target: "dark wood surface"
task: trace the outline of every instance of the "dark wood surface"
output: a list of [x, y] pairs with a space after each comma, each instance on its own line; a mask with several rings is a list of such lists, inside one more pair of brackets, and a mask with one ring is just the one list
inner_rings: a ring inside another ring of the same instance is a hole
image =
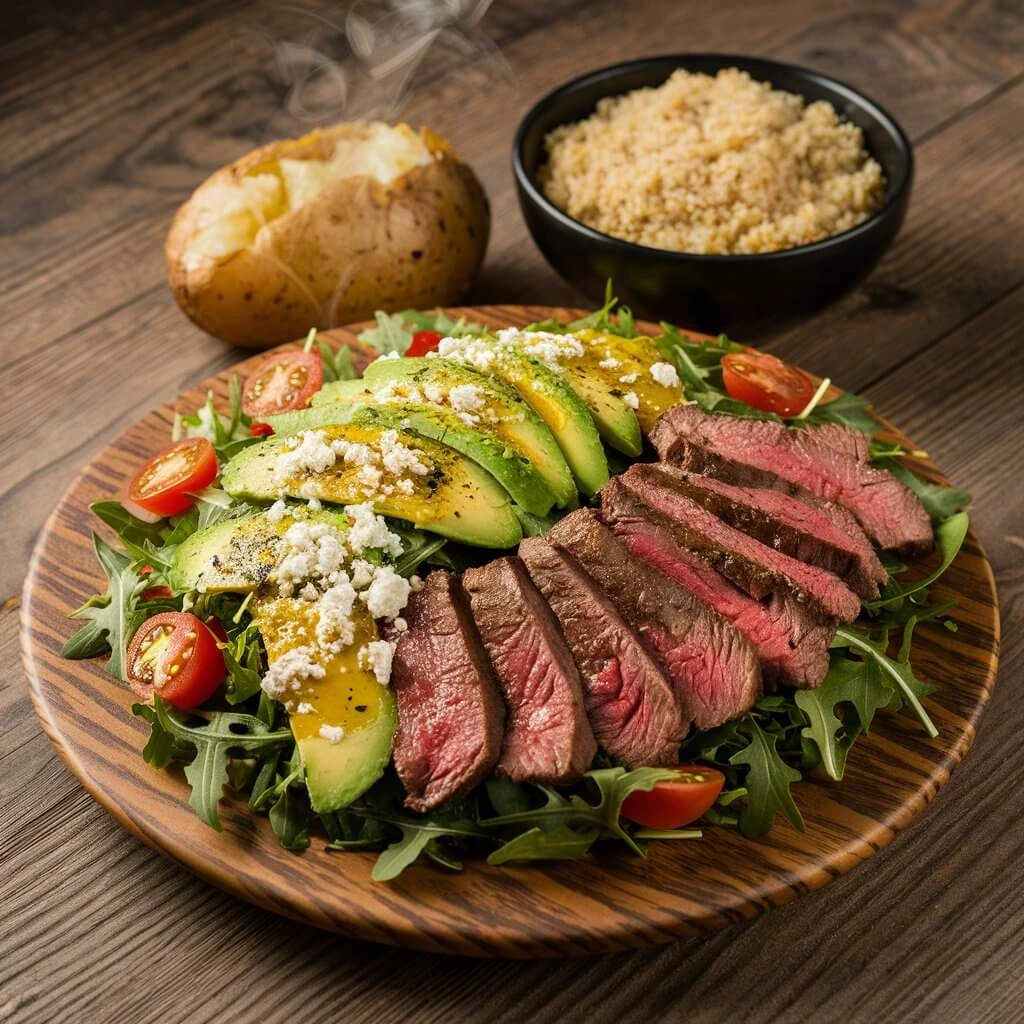
[[[496, 2], [478, 27], [503, 53], [504, 66], [460, 56], [453, 43], [427, 61], [401, 114], [438, 127], [476, 168], [491, 196], [496, 227], [476, 302], [580, 303], [581, 298], [548, 271], [519, 220], [509, 174], [509, 144], [519, 115], [546, 88], [594, 66], [652, 52], [697, 49], [756, 53], [816, 66], [868, 91], [899, 117], [917, 145], [919, 176], [907, 225], [883, 264], [858, 291], [811, 321], [749, 339], [867, 393], [977, 499], [973, 519], [997, 571], [1005, 635], [1001, 677], [972, 754], [918, 824], [853, 873], [751, 924], [657, 950], [563, 963], [509, 964], [451, 960], [363, 945], [290, 924], [221, 893], [149, 851], [113, 823], [61, 764], [35, 718], [17, 658], [17, 601], [33, 540], [49, 510], [85, 462], [144, 412], [239, 358], [183, 321], [164, 286], [161, 241], [174, 208], [207, 172], [255, 144], [303, 129], [259, 37], [302, 43], [310, 18], [286, 4], [13, 1], [0, 14], [0, 292], [3, 296], [0, 477], [0, 652], [7, 670], [0, 681], [0, 1019], [16, 1021], [317, 1020], [490, 1020], [902, 1021], [1015, 1022], [1024, 998], [1024, 891], [1019, 884], [1024, 796], [1014, 769], [1024, 714], [1021, 698], [1024, 610], [1024, 419], [1018, 399], [1024, 382], [1024, 146], [1024, 17], [1018, 4], [993, 2], [772, 2]], [[309, 8], [339, 22], [344, 3]]]
[[[910, 716], [881, 716], [853, 753], [841, 785], [810, 780], [794, 794], [807, 827], [802, 833], [781, 822], [757, 842], [728, 829], [709, 829], [701, 843], [653, 843], [647, 859], [609, 855], [561, 864], [490, 867], [478, 859], [453, 876], [428, 865], [413, 867], [393, 884], [375, 885], [369, 877], [375, 854], [328, 854], [317, 839], [301, 858], [282, 851], [265, 818], [254, 818], [243, 801], [225, 801], [220, 834], [201, 824], [189, 807], [180, 771], [154, 772], [138, 757], [149, 730], [128, 712], [133, 696], [103, 669], [104, 659], [70, 664], [59, 655], [63, 643], [77, 627], [66, 615], [103, 585], [91, 541], [90, 504], [123, 494], [141, 459], [165, 446], [175, 413], [194, 410], [209, 392], [223, 409], [230, 393], [230, 372], [223, 372], [142, 418], [90, 461], [55, 508], [37, 543], [22, 599], [24, 665], [36, 710], [61, 757], [90, 793], [126, 828], [214, 884], [248, 901], [347, 936], [419, 950], [469, 956], [527, 958], [587, 955], [660, 945], [682, 936], [704, 935], [782, 905], [823, 886], [877, 852], [922, 812], [969, 750], [997, 675], [999, 619], [992, 571], [973, 533], [933, 594], [935, 601], [958, 599], [958, 632], [924, 625], [915, 637], [913, 666], [938, 689], [924, 702], [940, 733], [933, 741]], [[502, 305], [458, 308], [449, 312], [498, 329], [552, 318], [566, 322], [584, 312], [548, 307]], [[358, 346], [356, 328], [322, 332], [331, 343]], [[943, 479], [933, 463], [918, 457], [913, 468], [936, 482]], [[910, 567], [924, 576], [938, 559], [934, 552]], [[231, 369], [244, 377], [262, 358], [254, 356]], [[894, 432], [892, 438], [913, 451], [915, 442]], [[640, 328], [655, 334], [655, 323]]]

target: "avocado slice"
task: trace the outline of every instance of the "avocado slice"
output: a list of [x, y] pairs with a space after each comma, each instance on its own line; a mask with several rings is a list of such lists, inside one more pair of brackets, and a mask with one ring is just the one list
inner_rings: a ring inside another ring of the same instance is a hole
[[[422, 529], [474, 546], [505, 548], [515, 546], [521, 537], [521, 528], [507, 494], [489, 474], [448, 446], [380, 422], [378, 416], [386, 410], [361, 410], [357, 422], [330, 425], [292, 437], [274, 436], [240, 451], [222, 470], [221, 485], [231, 496], [256, 501], [271, 501], [282, 497], [315, 498], [336, 504], [371, 503], [377, 513], [408, 521]], [[372, 484], [362, 463], [337, 458], [327, 469], [311, 472], [296, 470], [282, 477], [278, 461], [299, 442], [319, 452], [331, 444], [356, 446], [382, 469], [380, 483]], [[394, 474], [379, 464], [405, 452], [413, 457], [426, 472]]]
[[[267, 418], [276, 434], [284, 436], [326, 425], [356, 422], [374, 422], [389, 426], [400, 426], [418, 435], [439, 441], [461, 453], [489, 472], [506, 489], [513, 500], [528, 512], [542, 516], [547, 515], [555, 501], [555, 496], [542, 475], [529, 460], [490, 432], [469, 426], [450, 411], [430, 405], [414, 403], [375, 404], [375, 390], [362, 381], [352, 380], [331, 385], [338, 404], [320, 404], [315, 407], [277, 415]], [[575, 488], [566, 466], [566, 473], [574, 497]]]
[[565, 371], [576, 387], [582, 378], [602, 383], [607, 390], [631, 403], [642, 432], [648, 435], [661, 413], [684, 400], [683, 389], [673, 364], [668, 361], [651, 338], [643, 336], [628, 339], [591, 330], [580, 330], [573, 335], [584, 344], [584, 355], [565, 364]]
[[[176, 592], [198, 591], [208, 593], [253, 591], [265, 581], [278, 560], [278, 540], [295, 520], [289, 514], [271, 521], [265, 510], [244, 517], [223, 520], [193, 533], [175, 549], [167, 583]], [[303, 519], [324, 522], [344, 528], [346, 518], [338, 512], [303, 510]]]
[[[370, 390], [372, 404], [404, 404], [421, 401], [437, 407], [467, 426], [492, 437], [504, 447], [526, 458], [541, 476], [561, 509], [577, 505], [577, 489], [569, 466], [547, 424], [520, 395], [516, 389], [504, 381], [463, 366], [443, 363], [434, 358], [401, 358], [377, 361], [368, 369], [364, 382], [340, 382], [328, 385], [314, 396], [313, 405], [352, 400], [353, 393]], [[520, 499], [519, 504], [534, 513]], [[473, 452], [463, 451], [472, 458]]]
[[[360, 664], [359, 649], [379, 637], [373, 620], [366, 611], [356, 618], [355, 642], [337, 654], [318, 653], [316, 661], [325, 671], [322, 679], [300, 679], [298, 690], [289, 690], [282, 701], [290, 714], [290, 724], [305, 771], [305, 779], [313, 810], [320, 814], [336, 811], [349, 805], [379, 779], [390, 761], [397, 718], [395, 699], [391, 688], [378, 682], [372, 672]], [[259, 598], [249, 603], [252, 617], [264, 641], [270, 666], [303, 643], [302, 638], [315, 635], [319, 614], [318, 603], [294, 598]], [[341, 731], [334, 743], [330, 738], [335, 729]]]
[[[590, 498], [608, 481], [609, 476], [606, 457], [594, 419], [585, 403], [562, 375], [516, 350], [481, 338], [467, 338], [465, 350], [454, 349], [449, 356], [429, 358], [429, 362], [438, 366], [441, 373], [456, 372], [460, 369], [476, 369], [478, 374], [513, 388], [546, 425], [553, 436], [580, 490]], [[402, 360], [379, 360], [367, 367], [366, 376], [368, 380], [387, 374], [386, 365]]]

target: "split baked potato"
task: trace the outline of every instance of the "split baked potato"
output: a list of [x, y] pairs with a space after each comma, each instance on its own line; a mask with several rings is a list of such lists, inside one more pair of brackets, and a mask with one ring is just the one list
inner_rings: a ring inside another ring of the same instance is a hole
[[489, 205], [479, 181], [444, 139], [426, 129], [416, 132], [405, 125], [351, 122], [259, 148], [209, 177], [178, 212], [165, 243], [170, 285], [180, 307], [199, 327], [228, 342], [249, 347], [267, 347], [299, 338], [312, 327], [325, 328], [372, 317], [374, 311], [453, 304], [462, 298], [479, 272], [489, 235]]

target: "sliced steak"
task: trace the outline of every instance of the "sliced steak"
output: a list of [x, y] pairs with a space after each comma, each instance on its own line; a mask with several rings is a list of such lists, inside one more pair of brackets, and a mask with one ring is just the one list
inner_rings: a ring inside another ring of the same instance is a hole
[[584, 708], [582, 686], [577, 669], [553, 613], [532, 582], [521, 560], [506, 556], [464, 573], [463, 582], [480, 635], [501, 686], [506, 705], [505, 734], [496, 772], [513, 780], [558, 784], [577, 780], [590, 766], [598, 748]]
[[798, 602], [786, 591], [774, 593], [759, 601], [743, 591], [695, 553], [682, 546], [676, 539], [672, 520], [641, 503], [629, 489], [613, 480], [602, 492], [602, 517], [634, 556], [655, 567], [731, 622], [753, 646], [760, 661], [765, 685], [782, 684], [804, 688], [819, 686], [829, 668], [829, 646], [835, 632], [835, 621], [822, 619], [806, 605]]
[[851, 514], [839, 505], [818, 499], [801, 499], [779, 491], [736, 486], [718, 480], [666, 466], [676, 477], [680, 491], [729, 524], [769, 546], [798, 559], [836, 574], [864, 600], [873, 600], [879, 596], [879, 585], [885, 582], [887, 574], [865, 534]]
[[518, 552], [533, 581], [556, 615], [580, 673], [586, 710], [598, 744], [614, 758], [631, 767], [673, 763], [688, 728], [672, 686], [655, 657], [593, 581], [570, 555], [548, 543], [543, 537], [523, 539]]
[[399, 636], [393, 658], [392, 681], [398, 708], [398, 724], [394, 747], [394, 764], [407, 793], [406, 806], [423, 813], [466, 794], [493, 771], [501, 749], [504, 711], [494, 675], [473, 621], [467, 599], [456, 576], [442, 571], [429, 574], [421, 591], [411, 594], [404, 613], [409, 628]]
[[743, 486], [773, 488], [791, 493], [803, 491], [849, 508], [869, 536], [882, 548], [911, 552], [928, 550], [934, 542], [929, 516], [915, 494], [889, 473], [870, 464], [868, 438], [862, 432], [832, 424], [795, 429], [773, 422], [710, 414], [693, 405], [675, 406], [660, 417], [650, 437], [662, 460], [691, 471]]
[[671, 518], [676, 539], [685, 547], [693, 551], [752, 596], [759, 599], [777, 592], [789, 592], [798, 600], [817, 609], [824, 618], [833, 618], [845, 622], [854, 621], [860, 610], [860, 599], [837, 576], [815, 566], [810, 566], [768, 546], [727, 524], [681, 491], [678, 476], [655, 464], [635, 464], [617, 479], [645, 504]]
[[700, 729], [712, 728], [747, 711], [761, 693], [761, 673], [754, 649], [734, 626], [693, 595], [644, 562], [638, 562], [592, 509], [579, 509], [560, 521], [545, 536], [549, 542], [569, 552], [610, 598], [629, 623], [660, 655], [672, 680], [685, 717]]

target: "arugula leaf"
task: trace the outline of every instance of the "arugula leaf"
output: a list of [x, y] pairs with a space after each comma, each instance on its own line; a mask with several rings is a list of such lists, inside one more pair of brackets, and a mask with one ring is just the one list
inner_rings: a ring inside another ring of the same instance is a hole
[[258, 630], [250, 623], [225, 645], [220, 645], [227, 672], [225, 685], [226, 699], [233, 706], [248, 700], [261, 691], [262, 675], [262, 641]]
[[355, 379], [359, 376], [352, 363], [351, 350], [345, 345], [340, 345], [336, 349], [320, 338], [316, 338], [316, 345], [321, 357], [324, 383], [328, 383]]
[[[821, 763], [827, 775], [837, 782], [843, 778], [847, 756], [859, 735], [868, 732], [876, 712], [892, 703], [893, 692], [874, 660], [864, 661], [833, 655], [829, 671], [819, 688], [796, 691], [795, 702], [807, 717], [809, 724], [802, 731], [802, 735], [815, 744], [821, 756]], [[841, 718], [834, 713], [840, 705], [844, 711]]]
[[439, 816], [425, 816], [421, 819], [367, 815], [380, 822], [394, 826], [400, 830], [401, 837], [382, 851], [375, 864], [371, 877], [376, 881], [388, 881], [396, 877], [407, 867], [414, 863], [429, 844], [441, 838], [480, 839], [487, 837], [468, 819], [449, 819]]
[[229, 414], [225, 417], [216, 411], [212, 391], [208, 391], [205, 403], [193, 415], [176, 415], [171, 438], [175, 441], [188, 437], [203, 437], [210, 441], [216, 451], [219, 461], [223, 464], [239, 451], [261, 440], [250, 435], [249, 430], [252, 421], [242, 410], [241, 380], [236, 373], [230, 379]]
[[843, 391], [838, 397], [825, 403], [819, 403], [808, 416], [800, 421], [811, 424], [836, 423], [872, 436], [879, 430], [879, 423], [871, 413], [871, 404], [867, 399], [848, 391]]
[[931, 573], [922, 579], [902, 584], [893, 580], [887, 583], [880, 598], [864, 605], [865, 610], [872, 613], [901, 602], [912, 595], [925, 591], [944, 574], [958, 554], [966, 537], [969, 526], [969, 519], [966, 513], [958, 512], [939, 524], [935, 531], [935, 537], [941, 560], [939, 566]]
[[843, 626], [839, 627], [831, 646], [835, 648], [847, 648], [863, 658], [865, 663], [872, 663], [893, 692], [893, 699], [889, 706], [897, 710], [908, 703], [924, 726], [929, 736], [933, 738], [938, 737], [938, 731], [921, 702], [921, 698], [932, 692], [932, 688], [914, 676], [909, 660], [910, 639], [918, 620], [912, 617], [904, 628], [903, 644], [897, 658], [889, 658], [886, 652], [888, 644], [888, 631], [884, 631], [880, 640], [874, 640], [866, 633], [855, 628]]
[[414, 310], [404, 310], [399, 314], [405, 322], [417, 331], [422, 330], [430, 330], [435, 331], [447, 337], [478, 336], [489, 334], [488, 328], [484, 325], [470, 321], [463, 317], [454, 320], [441, 310], [437, 310], [430, 312]]
[[307, 798], [302, 791], [292, 786], [286, 786], [270, 809], [268, 817], [274, 834], [285, 849], [294, 852], [299, 852], [307, 848], [310, 843], [309, 827], [310, 819], [310, 810]]
[[[93, 534], [94, 550], [107, 579], [107, 589], [103, 595], [96, 595], [71, 614], [72, 618], [90, 620], [89, 624], [73, 636], [64, 646], [61, 653], [63, 657], [80, 659], [95, 656], [108, 647], [112, 653], [107, 664], [107, 671], [116, 678], [126, 680], [125, 667], [127, 647], [131, 638], [146, 617], [146, 613], [138, 608], [139, 595], [146, 581], [135, 570], [133, 560], [111, 546], [98, 535]], [[99, 646], [102, 638], [104, 646]]]
[[578, 859], [586, 854], [594, 842], [601, 834], [601, 829], [598, 825], [577, 830], [563, 824], [549, 829], [534, 827], [513, 837], [488, 856], [487, 864], [500, 865], [512, 861]]
[[152, 734], [142, 754], [146, 761], [156, 767], [164, 767], [172, 758], [184, 760], [188, 755], [182, 753], [191, 749], [192, 757], [184, 772], [191, 787], [189, 802], [199, 818], [219, 832], [222, 828], [217, 808], [224, 787], [228, 781], [228, 760], [233, 751], [239, 750], [252, 754], [265, 754], [293, 741], [290, 729], [271, 732], [263, 721], [250, 715], [230, 712], [216, 712], [195, 716], [204, 720], [202, 725], [188, 725], [184, 713], [173, 711], [157, 694], [152, 708], [141, 704], [134, 704], [131, 710], [151, 723]]
[[920, 478], [904, 465], [894, 459], [886, 457], [884, 460], [886, 469], [918, 496], [933, 522], [941, 523], [969, 505], [971, 501], [970, 492], [938, 484], [934, 484]]
[[780, 813], [801, 832], [805, 828], [802, 817], [790, 793], [791, 784], [801, 779], [801, 773], [787, 764], [779, 755], [777, 749], [778, 735], [762, 730], [753, 714], [742, 719], [750, 743], [729, 758], [731, 764], [748, 766], [745, 784], [748, 791], [748, 802], [739, 815], [739, 827], [744, 834], [751, 837], [763, 835], [769, 830], [776, 814]]
[[377, 326], [365, 330], [358, 335], [359, 340], [373, 348], [382, 355], [404, 355], [412, 341], [412, 333], [406, 325], [406, 315], [402, 313], [388, 314], [378, 311], [375, 315]]

